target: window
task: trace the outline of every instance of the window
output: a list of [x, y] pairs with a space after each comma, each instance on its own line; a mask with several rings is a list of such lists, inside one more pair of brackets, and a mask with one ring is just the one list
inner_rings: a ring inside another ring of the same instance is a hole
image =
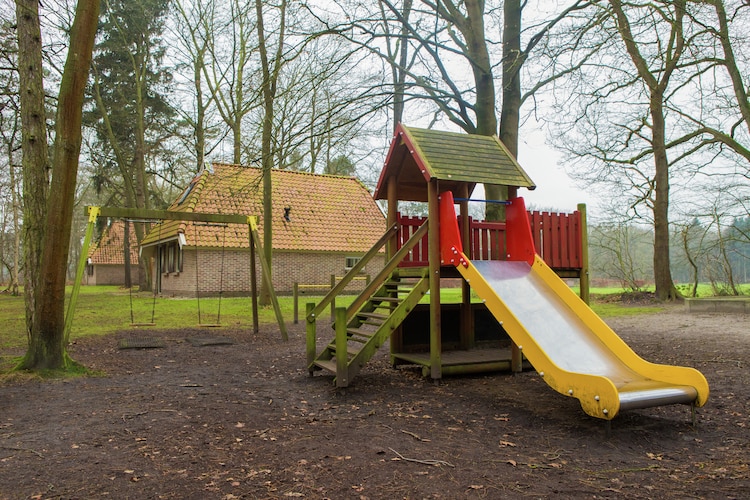
[[[361, 257], [346, 257], [345, 260], [345, 269], [348, 271], [352, 269], [361, 259]], [[363, 269], [360, 271], [364, 271], [364, 267]]]
[[175, 272], [175, 264], [176, 258], [175, 260], [176, 246], [172, 243], [167, 244], [167, 269], [169, 273]]
[[168, 273], [167, 267], [167, 263], [166, 246], [161, 244], [158, 248], [159, 260], [159, 268], [160, 272], [164, 273]]
[[176, 247], [177, 270], [177, 272], [182, 272], [183, 270], [183, 250], [181, 245], [175, 245]]
[[181, 248], [175, 240], [158, 247], [159, 260], [160, 266], [160, 271], [165, 274], [173, 273], [177, 272], [178, 273], [183, 271], [183, 253]]

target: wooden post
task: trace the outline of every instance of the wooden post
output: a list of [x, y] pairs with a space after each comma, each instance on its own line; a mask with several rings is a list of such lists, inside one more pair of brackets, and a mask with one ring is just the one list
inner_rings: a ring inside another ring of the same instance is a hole
[[[389, 177], [387, 188], [387, 226], [392, 228], [394, 224], [398, 225], [398, 185], [396, 176]], [[402, 350], [402, 341], [403, 329], [400, 324], [394, 330], [389, 340], [389, 348], [391, 355], [391, 364], [395, 367], [395, 358], [393, 354]], [[385, 262], [388, 262], [396, 253], [398, 249], [398, 239], [400, 234], [401, 228], [397, 226], [397, 229], [385, 246], [386, 248]], [[370, 281], [368, 278], [367, 282], [368, 286]], [[399, 270], [394, 270], [395, 274]]]
[[316, 318], [312, 317], [312, 312], [315, 307], [315, 303], [310, 302], [306, 304], [306, 353], [308, 369], [311, 376], [313, 373], [313, 363], [317, 355], [316, 336]]
[[336, 308], [334, 322], [335, 326], [336, 366], [336, 387], [348, 387], [348, 372], [347, 333], [347, 329], [346, 308]]
[[[331, 300], [331, 322], [335, 321], [336, 298], [334, 295]], [[336, 284], [336, 279], [335, 274], [331, 274], [330, 278], [331, 288], [332, 291], [335, 288]]]
[[89, 217], [76, 273], [75, 280], [69, 301], [64, 323], [63, 337], [65, 347], [68, 343], [72, 326], [72, 322], [77, 301], [88, 256], [88, 251], [92, 237], [94, 226], [100, 212], [99, 207], [87, 207]]
[[428, 181], [428, 244], [429, 266], [430, 314], [430, 368], [431, 378], [435, 380], [442, 378], [442, 348], [441, 323], [440, 276], [439, 219], [438, 190], [437, 179]]
[[581, 252], [581, 268], [579, 278], [579, 283], [580, 289], [579, 294], [582, 300], [587, 304], [589, 304], [589, 291], [590, 287], [588, 245], [587, 222], [587, 211], [586, 204], [581, 203], [576, 206], [580, 214]]
[[[259, 333], [258, 301], [257, 278], [257, 272], [255, 262], [256, 255], [255, 242], [253, 235], [253, 228], [251, 224], [248, 223], [250, 256], [250, 277], [251, 299], [251, 303], [253, 323], [253, 331], [255, 335]], [[196, 266], [196, 273], [197, 271], [197, 264]]]
[[293, 284], [293, 324], [298, 324], [298, 299], [299, 283], [295, 281]]
[[266, 280], [272, 304], [281, 333], [283, 341], [288, 341], [288, 335], [279, 304], [272, 282], [270, 266], [266, 260], [261, 246], [257, 229], [257, 221], [255, 217], [248, 218], [250, 225], [250, 231], [256, 247], [259, 249], [259, 259], [261, 266], [262, 275]]
[[[475, 343], [475, 335], [472, 324], [473, 322], [471, 306], [471, 289], [469, 284], [465, 280], [461, 280], [462, 294], [462, 302], [460, 308], [460, 348], [464, 350], [472, 349]], [[464, 253], [468, 254], [470, 259], [474, 258], [470, 251], [471, 247], [471, 231], [469, 217], [469, 207], [468, 203], [469, 193], [467, 183], [461, 183], [459, 190], [459, 197], [463, 199], [459, 204], [460, 208], [461, 230], [461, 236]]]
[[[397, 185], [397, 181], [396, 177], [392, 177], [388, 180], [387, 193], [387, 227], [391, 227], [398, 222], [398, 208]], [[398, 230], [388, 242], [386, 246], [386, 261], [390, 260], [395, 255], [397, 248]]]
[[[522, 372], [523, 366], [523, 356], [521, 351], [515, 342], [511, 340], [511, 371], [519, 373]], [[508, 186], [508, 198], [509, 200], [517, 197], [517, 186]], [[507, 253], [507, 247], [505, 251]]]

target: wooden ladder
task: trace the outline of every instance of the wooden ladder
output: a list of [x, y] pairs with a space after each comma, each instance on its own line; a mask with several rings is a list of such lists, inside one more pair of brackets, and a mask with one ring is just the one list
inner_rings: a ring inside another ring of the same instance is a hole
[[396, 278], [392, 277], [373, 293], [356, 312], [347, 313], [342, 310], [337, 315], [335, 324], [336, 336], [321, 352], [315, 359], [309, 368], [311, 373], [317, 369], [323, 369], [335, 374], [336, 387], [346, 387], [420, 301], [429, 289], [429, 279], [426, 274], [422, 277], [410, 278]]

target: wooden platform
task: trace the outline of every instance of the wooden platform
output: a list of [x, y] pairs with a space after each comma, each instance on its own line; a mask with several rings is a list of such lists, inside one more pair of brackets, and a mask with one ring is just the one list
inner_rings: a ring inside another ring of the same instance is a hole
[[[452, 375], [476, 373], [495, 371], [511, 371], [511, 349], [504, 348], [502, 349], [482, 349], [445, 351], [441, 355], [441, 370], [443, 375]], [[414, 353], [392, 353], [393, 365], [413, 364], [422, 366], [423, 375], [427, 376], [431, 367], [430, 356], [429, 352], [418, 352]], [[530, 364], [524, 360], [524, 369], [532, 368]]]

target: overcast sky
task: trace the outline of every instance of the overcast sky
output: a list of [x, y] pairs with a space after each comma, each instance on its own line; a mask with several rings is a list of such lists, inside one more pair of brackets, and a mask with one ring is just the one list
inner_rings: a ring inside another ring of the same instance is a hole
[[[546, 144], [542, 133], [522, 133], [519, 142], [519, 163], [537, 186], [532, 192], [524, 188], [519, 189], [518, 194], [524, 198], [527, 207], [538, 210], [548, 210], [560, 212], [573, 212], [579, 203], [586, 203], [589, 210], [595, 208], [596, 198], [582, 189], [577, 188], [573, 180], [565, 173], [562, 156], [552, 148]], [[478, 185], [472, 195], [473, 199], [483, 199], [485, 195], [482, 185]]]
[[537, 209], [554, 209], [561, 212], [569, 212], [576, 209], [577, 204], [585, 203], [592, 208], [596, 199], [584, 190], [576, 187], [574, 181], [565, 173], [562, 156], [553, 149], [545, 144], [543, 133], [526, 133], [522, 131], [519, 140], [519, 156], [518, 161], [537, 186], [533, 192], [523, 189], [519, 190], [519, 195], [524, 197], [527, 206], [532, 206]]

